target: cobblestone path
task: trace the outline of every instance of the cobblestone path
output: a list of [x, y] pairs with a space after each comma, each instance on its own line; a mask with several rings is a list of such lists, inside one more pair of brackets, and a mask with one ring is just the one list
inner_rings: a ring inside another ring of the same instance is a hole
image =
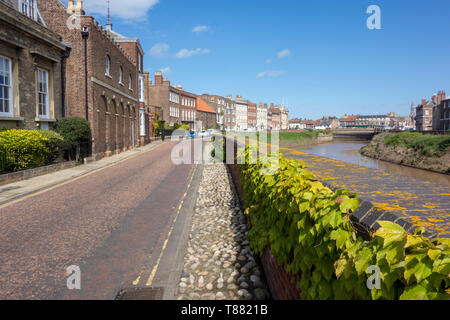
[[180, 300], [260, 300], [269, 299], [269, 294], [262, 273], [262, 269], [259, 265], [249, 246], [247, 226], [235, 192], [231, 182], [231, 178], [224, 164], [205, 165], [190, 231], [188, 245], [184, 258], [184, 267], [177, 291], [176, 298]]

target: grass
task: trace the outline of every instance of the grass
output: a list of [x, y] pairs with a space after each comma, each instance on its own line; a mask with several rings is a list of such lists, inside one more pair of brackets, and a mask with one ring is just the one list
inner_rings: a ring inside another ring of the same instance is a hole
[[421, 133], [415, 132], [403, 132], [401, 133], [391, 133], [387, 134], [382, 138], [385, 145], [390, 146], [396, 146], [400, 147], [411, 148], [422, 153], [423, 155], [430, 156], [439, 156], [443, 155], [450, 146], [450, 135], [425, 135]]

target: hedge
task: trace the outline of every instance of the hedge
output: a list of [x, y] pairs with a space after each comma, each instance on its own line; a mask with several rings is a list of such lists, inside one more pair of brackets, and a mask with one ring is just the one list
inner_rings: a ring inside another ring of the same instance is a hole
[[[378, 221], [381, 226], [372, 236], [370, 241], [365, 240], [354, 231], [349, 216], [359, 205], [358, 196], [344, 189], [333, 191], [326, 187], [309, 172], [302, 161], [285, 159], [280, 155], [279, 170], [273, 175], [263, 175], [261, 169], [268, 168], [268, 160], [262, 159], [253, 165], [248, 159], [254, 159], [255, 150], [247, 147], [244, 154], [241, 149], [239, 156], [246, 156], [246, 163], [239, 166], [246, 208], [245, 213], [249, 215], [251, 227], [249, 233], [251, 248], [259, 255], [268, 247], [287, 272], [301, 276], [297, 286], [302, 299], [450, 299], [450, 239], [429, 239], [423, 236], [423, 229], [418, 228], [414, 234], [408, 233], [399, 225], [386, 221]], [[381, 273], [381, 288], [369, 290], [367, 284], [371, 266], [379, 266]]]
[[50, 164], [62, 156], [62, 153], [65, 148], [65, 142], [62, 136], [58, 133], [54, 131], [50, 130], [40, 130], [39, 132], [47, 139], [46, 144], [47, 147], [49, 151], [49, 156], [47, 160], [47, 164]]
[[2, 171], [11, 172], [45, 165], [50, 154], [50, 151], [47, 146], [48, 141], [39, 131], [33, 130], [21, 130], [13, 129], [0, 132], [0, 158], [3, 158], [3, 164], [1, 166]]
[[85, 119], [80, 117], [70, 117], [66, 118], [62, 118], [58, 120], [56, 126], [56, 130], [64, 139], [64, 147], [68, 152], [69, 159], [76, 158], [76, 148], [81, 145], [80, 155], [80, 159], [88, 155], [89, 151], [89, 143], [91, 139], [91, 135], [90, 126], [89, 122]]

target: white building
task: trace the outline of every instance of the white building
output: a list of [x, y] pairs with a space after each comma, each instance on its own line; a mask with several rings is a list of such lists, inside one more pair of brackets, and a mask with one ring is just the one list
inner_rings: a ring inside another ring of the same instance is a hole
[[260, 102], [257, 108], [257, 130], [259, 131], [263, 131], [268, 129], [268, 113], [267, 104], [262, 104], [264, 103]]
[[235, 106], [236, 104], [236, 131], [240, 131], [244, 130], [248, 128], [247, 117], [247, 102], [242, 100], [242, 96], [237, 96]]

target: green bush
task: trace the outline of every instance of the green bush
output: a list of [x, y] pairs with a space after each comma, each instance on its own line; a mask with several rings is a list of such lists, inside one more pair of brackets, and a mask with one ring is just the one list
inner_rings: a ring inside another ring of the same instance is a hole
[[54, 131], [50, 130], [40, 130], [42, 131], [38, 131], [47, 139], [46, 145], [50, 153], [47, 163], [52, 163], [56, 160], [61, 157], [62, 153], [65, 148], [65, 143], [63, 137], [58, 133]]
[[79, 117], [70, 117], [68, 118], [62, 118], [57, 121], [56, 127], [56, 131], [63, 137], [64, 141], [64, 148], [68, 151], [69, 159], [75, 158], [76, 154], [76, 150], [79, 145], [80, 147], [80, 154], [79, 154], [81, 158], [88, 155], [89, 151], [89, 143], [91, 139], [91, 135], [90, 126], [89, 122], [83, 118]]
[[45, 165], [51, 152], [47, 147], [48, 140], [38, 131], [34, 130], [24, 130], [10, 129], [12, 130], [1, 131], [0, 134], [0, 158], [3, 157], [1, 168], [3, 171], [12, 172]]
[[[347, 190], [332, 191], [317, 180], [301, 161], [284, 159], [280, 154], [279, 170], [273, 175], [266, 175], [260, 170], [269, 168], [268, 162], [264, 159], [257, 162], [252, 158], [256, 150], [247, 148], [244, 155], [240, 150], [240, 157], [245, 156], [246, 164], [240, 165], [241, 183], [244, 189], [245, 211], [250, 217], [251, 227], [249, 234], [251, 246], [255, 253], [260, 254], [268, 247], [287, 272], [300, 276], [300, 280], [297, 284], [302, 299], [450, 299], [450, 239], [429, 239], [423, 236], [423, 229], [418, 228], [414, 234], [407, 233], [400, 225], [387, 221], [379, 221], [381, 228], [367, 241], [355, 232], [350, 221], [350, 215], [359, 205], [358, 197]], [[370, 273], [366, 273], [372, 265], [380, 268], [381, 288], [369, 290], [366, 284]]]

